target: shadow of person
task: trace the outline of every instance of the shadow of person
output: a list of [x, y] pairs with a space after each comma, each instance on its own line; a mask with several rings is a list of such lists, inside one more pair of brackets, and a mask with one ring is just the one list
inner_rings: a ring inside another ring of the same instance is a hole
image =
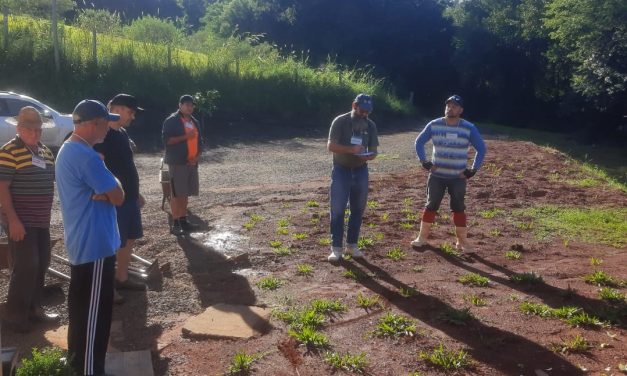
[[[576, 293], [575, 290], [561, 288], [550, 285], [543, 281], [532, 284], [522, 284], [511, 281], [510, 277], [518, 274], [513, 271], [485, 259], [475, 253], [470, 253], [465, 257], [472, 262], [478, 262], [506, 276], [505, 278], [495, 275], [469, 265], [460, 258], [434, 251], [441, 257], [453, 265], [457, 267], [482, 276], [507, 287], [524, 293], [529, 295], [533, 295], [552, 308], [558, 308], [565, 305], [581, 307], [587, 312], [596, 314], [603, 319], [607, 319], [607, 314], [612, 308], [608, 303], [598, 299], [592, 299]], [[625, 322], [617, 322], [623, 327]]]
[[424, 294], [417, 291], [413, 297], [406, 298], [378, 281], [381, 280], [397, 289], [416, 289], [399, 281], [391, 276], [384, 270], [364, 259], [359, 259], [354, 262], [340, 264], [344, 267], [358, 268], [363, 275], [374, 274], [375, 278], [362, 278], [357, 281], [375, 293], [384, 297], [393, 305], [410, 316], [442, 332], [467, 346], [468, 352], [475, 360], [488, 365], [508, 375], [520, 374], [521, 370], [518, 365], [524, 360], [533, 361], [533, 368], [542, 369], [552, 368], [551, 374], [568, 376], [583, 375], [582, 371], [577, 367], [548, 349], [519, 335], [486, 324], [475, 318], [468, 320], [465, 326], [461, 327], [446, 323], [439, 319], [440, 315], [454, 308], [436, 297]]
[[[219, 305], [216, 309], [228, 311], [228, 305], [254, 306], [257, 302], [254, 292], [247, 279], [234, 271], [247, 266], [247, 258], [239, 258], [229, 259], [221, 252], [204, 244], [200, 241], [190, 236], [180, 236], [177, 241], [188, 259], [188, 270], [196, 287], [202, 308]], [[264, 332], [268, 330], [269, 326], [264, 319], [250, 309], [240, 307], [230, 312], [241, 313], [241, 317], [249, 327]]]

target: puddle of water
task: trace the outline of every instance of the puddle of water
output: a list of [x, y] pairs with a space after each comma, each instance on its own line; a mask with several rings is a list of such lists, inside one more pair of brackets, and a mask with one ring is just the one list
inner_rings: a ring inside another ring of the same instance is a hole
[[242, 236], [235, 233], [225, 226], [217, 226], [209, 232], [200, 232], [191, 234], [192, 237], [200, 242], [205, 246], [214, 250], [225, 254], [229, 253], [233, 253], [233, 251], [240, 251], [245, 238]]
[[259, 270], [255, 270], [251, 268], [244, 268], [246, 269], [242, 269], [234, 270], [233, 273], [245, 277], [252, 277], [259, 276], [264, 274], [264, 272]]

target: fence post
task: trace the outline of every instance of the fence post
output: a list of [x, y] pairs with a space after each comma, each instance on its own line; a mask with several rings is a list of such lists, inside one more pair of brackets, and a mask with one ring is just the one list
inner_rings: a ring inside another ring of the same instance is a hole
[[92, 32], [92, 57], [94, 65], [97, 66], [97, 34], [95, 29], [93, 29]]
[[55, 70], [58, 75], [60, 70], [59, 53], [58, 29], [57, 24], [57, 0], [52, 0], [52, 4], [51, 9], [52, 12], [51, 17], [51, 24], [53, 44], [54, 56]]
[[[8, 27], [8, 7], [5, 5], [2, 6], [3, 19], [3, 23], [2, 27], [3, 31], [3, 50], [6, 51], [8, 50], [8, 42], [9, 38]], [[0, 371], [0, 376], [1, 376], [1, 369]]]

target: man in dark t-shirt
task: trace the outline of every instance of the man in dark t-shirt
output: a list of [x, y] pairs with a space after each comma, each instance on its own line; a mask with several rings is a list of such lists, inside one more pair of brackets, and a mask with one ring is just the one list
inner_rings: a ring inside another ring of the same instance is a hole
[[373, 102], [371, 96], [364, 94], [359, 94], [352, 103], [352, 110], [335, 118], [331, 124], [327, 147], [328, 151], [333, 153], [333, 165], [330, 190], [330, 207], [332, 246], [328, 260], [332, 262], [339, 261], [343, 256], [344, 214], [348, 203], [350, 208], [350, 212], [346, 234], [346, 248], [353, 258], [363, 258], [363, 252], [359, 249], [357, 244], [363, 215], [366, 207], [368, 191], [368, 169], [367, 162], [374, 159], [377, 153], [378, 141], [377, 127], [373, 121], [368, 118], [373, 109]]
[[[125, 200], [121, 206], [116, 207], [117, 219], [121, 242], [121, 246], [116, 255], [116, 262], [115, 285], [117, 289], [145, 290], [145, 285], [129, 279], [128, 271], [132, 250], [135, 240], [143, 237], [143, 231], [140, 211], [146, 202], [139, 191], [139, 176], [133, 158], [132, 142], [124, 128], [129, 126], [134, 118], [137, 111], [144, 111], [138, 105], [137, 98], [127, 94], [119, 94], [110, 100], [108, 106], [110, 112], [120, 115], [120, 119], [109, 123], [110, 128], [103, 142], [94, 146], [95, 150], [103, 156], [106, 167], [110, 170], [121, 183], [125, 194]], [[116, 302], [121, 302], [122, 298], [116, 293]]]

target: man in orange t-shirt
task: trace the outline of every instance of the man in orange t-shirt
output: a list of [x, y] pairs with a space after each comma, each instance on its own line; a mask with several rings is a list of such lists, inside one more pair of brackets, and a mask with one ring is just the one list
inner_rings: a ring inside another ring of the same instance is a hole
[[179, 110], [172, 114], [164, 121], [162, 135], [165, 146], [165, 153], [164, 160], [168, 167], [171, 179], [172, 195], [170, 202], [173, 222], [171, 229], [171, 233], [178, 236], [192, 231], [196, 228], [187, 221], [188, 196], [198, 196], [199, 190], [198, 163], [202, 149], [202, 139], [198, 127], [198, 121], [192, 116], [195, 105], [194, 98], [190, 95], [182, 95], [179, 100]]

